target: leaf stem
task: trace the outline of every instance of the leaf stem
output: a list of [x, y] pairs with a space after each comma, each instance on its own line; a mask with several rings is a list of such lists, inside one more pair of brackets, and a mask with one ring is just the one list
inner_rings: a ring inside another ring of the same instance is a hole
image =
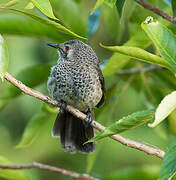
[[126, 69], [120, 70], [116, 73], [119, 75], [123, 75], [132, 74], [144, 73], [153, 71], [157, 70], [164, 69], [164, 67], [152, 65], [153, 66], [151, 66], [144, 68], [138, 69], [140, 68], [136, 68]]
[[40, 163], [36, 162], [32, 162], [34, 163], [26, 164], [16, 164], [12, 165], [6, 164], [0, 164], [0, 168], [3, 169], [12, 169], [16, 170], [21, 169], [27, 169], [36, 168], [44, 170], [52, 171], [53, 172], [57, 172], [62, 174], [68, 176], [78, 179], [87, 180], [97, 180], [99, 179], [90, 176], [86, 174], [80, 174], [76, 172], [70, 171], [56, 167]]
[[166, 13], [154, 6], [153, 6], [145, 1], [146, 0], [135, 0], [135, 1], [146, 9], [147, 9], [162, 17], [167, 20], [175, 24], [176, 24], [176, 18], [173, 17]]
[[[47, 96], [46, 96], [39, 92], [28, 87], [21, 82], [17, 80], [11, 75], [7, 72], [5, 74], [5, 79], [22, 91], [23, 93], [34, 97], [54, 106], [59, 107], [61, 106], [61, 103], [51, 99]], [[142, 151], [150, 155], [153, 155], [163, 159], [165, 152], [157, 148], [146, 145], [139, 142], [128, 139], [121, 136], [117, 134], [118, 135], [115, 135], [111, 136], [111, 138], [117, 141], [126, 146]], [[66, 110], [73, 114], [75, 116], [87, 122], [88, 122], [87, 116], [83, 113], [73, 107], [69, 105], [67, 105], [66, 108]], [[104, 130], [105, 128], [104, 126], [99, 123], [95, 121], [92, 121], [91, 126], [100, 131]]]

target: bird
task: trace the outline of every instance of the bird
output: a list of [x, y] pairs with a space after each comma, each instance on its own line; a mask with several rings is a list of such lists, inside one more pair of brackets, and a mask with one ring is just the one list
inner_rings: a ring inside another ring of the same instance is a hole
[[[104, 104], [105, 98], [105, 87], [104, 78], [101, 71], [100, 66], [100, 62], [93, 49], [89, 45], [85, 43], [80, 40], [69, 40], [61, 44], [51, 43], [47, 44], [52, 47], [57, 49], [59, 56], [59, 58], [56, 65], [51, 68], [50, 75], [47, 82], [47, 86], [50, 96], [55, 100], [62, 103], [59, 112], [54, 123], [52, 131], [52, 136], [56, 137], [60, 137], [61, 145], [65, 152], [74, 153], [78, 152], [85, 153], [90, 153], [94, 151], [96, 146], [96, 142], [85, 143], [96, 135], [95, 129], [91, 125], [91, 123], [94, 119], [94, 115], [93, 108], [98, 107]], [[65, 110], [66, 105], [70, 105], [87, 115], [88, 122], [82, 120], [78, 118], [69, 112]]]

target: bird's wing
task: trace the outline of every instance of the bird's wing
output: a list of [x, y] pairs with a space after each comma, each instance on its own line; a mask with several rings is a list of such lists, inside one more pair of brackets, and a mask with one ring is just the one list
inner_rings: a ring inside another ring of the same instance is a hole
[[101, 85], [102, 93], [102, 97], [98, 104], [97, 103], [96, 107], [99, 107], [104, 103], [105, 99], [105, 90], [106, 92], [105, 87], [104, 78], [100, 68], [98, 65], [97, 70], [98, 74]]

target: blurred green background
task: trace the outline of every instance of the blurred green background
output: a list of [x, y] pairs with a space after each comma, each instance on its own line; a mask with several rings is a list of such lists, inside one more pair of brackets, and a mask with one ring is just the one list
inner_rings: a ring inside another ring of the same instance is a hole
[[[43, 124], [39, 127], [37, 136], [30, 145], [23, 148], [16, 148], [20, 141], [26, 126], [31, 119], [37, 114], [41, 113], [45, 108], [43, 102], [21, 93], [17, 97], [17, 92], [5, 80], [0, 86], [0, 105], [1, 109], [0, 114], [0, 156], [4, 156], [14, 163], [29, 163], [35, 161], [82, 173], [88, 172], [91, 175], [103, 179], [118, 179], [122, 180], [129, 179], [142, 179], [152, 180], [157, 178], [161, 165], [161, 161], [159, 158], [145, 154], [139, 151], [122, 145], [109, 138], [106, 138], [98, 142], [96, 151], [90, 155], [77, 153], [73, 155], [65, 152], [61, 149], [59, 139], [52, 138], [51, 133], [52, 126], [57, 113], [48, 113], [47, 118], [43, 120]], [[110, 58], [112, 58], [113, 53], [100, 47], [99, 42], [108, 45], [121, 45], [139, 34], [142, 40], [145, 35], [140, 26], [147, 16], [152, 15], [171, 28], [175, 33], [176, 27], [156, 15], [144, 9], [132, 0], [127, 0], [122, 10], [122, 14], [119, 15], [117, 8], [105, 2], [94, 14], [95, 18], [89, 15], [96, 1], [82, 0], [77, 1], [71, 0], [50, 0], [55, 14], [68, 28], [80, 35], [84, 36], [88, 35], [88, 42], [95, 51], [103, 65], [101, 66], [106, 69], [106, 64]], [[3, 12], [0, 9], [0, 31], [7, 43], [9, 54], [9, 61], [8, 72], [18, 79], [37, 90], [49, 96], [46, 85], [51, 65], [56, 64], [58, 58], [57, 51], [47, 46], [47, 43], [56, 42], [63, 42], [64, 38], [54, 40], [56, 35], [41, 34], [37, 34], [34, 29], [34, 33], [27, 33], [26, 28], [30, 28], [22, 24], [9, 23], [13, 16], [20, 16], [23, 18], [28, 18], [23, 15]], [[109, 75], [105, 74], [105, 82], [107, 90], [107, 96], [105, 105], [96, 111], [96, 120], [106, 126], [125, 116], [134, 112], [154, 107], [156, 107], [160, 101], [165, 95], [173, 90], [175, 86], [172, 75], [165, 68], [154, 72], [141, 73], [132, 75], [119, 75], [116, 73]], [[141, 126], [123, 133], [122, 136], [166, 150], [171, 138], [176, 131], [174, 126], [175, 118], [161, 124], [157, 128], [151, 129], [146, 125]], [[36, 169], [24, 170], [24, 172], [31, 180], [66, 179], [72, 179], [72, 178], [55, 173]], [[118, 69], [142, 68], [150, 65], [137, 61], [133, 59], [123, 64], [123, 60], [119, 59], [117, 63], [121, 64]], [[171, 13], [171, 9], [168, 3], [163, 0], [148, 1], [166, 12]], [[12, 7], [23, 10], [30, 1], [23, 0]], [[150, 41], [149, 45], [145, 47], [149, 52], [158, 53]], [[31, 10], [24, 10], [32, 13], [44, 16], [35, 7]], [[4, 18], [9, 19], [8, 27], [2, 28]], [[0, 4], [3, 5], [9, 1], [3, 0]], [[166, 79], [170, 79], [166, 84]], [[31, 32], [34, 28], [31, 26]]]

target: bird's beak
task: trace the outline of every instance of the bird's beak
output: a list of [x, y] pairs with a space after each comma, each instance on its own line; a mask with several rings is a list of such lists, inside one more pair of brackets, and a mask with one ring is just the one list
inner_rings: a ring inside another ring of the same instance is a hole
[[63, 49], [61, 48], [59, 44], [53, 43], [48, 43], [47, 45], [57, 49], [61, 52], [64, 53]]
[[54, 43], [48, 43], [47, 45], [52, 47], [55, 48], [60, 52], [61, 56], [65, 57], [66, 56], [66, 52], [62, 49], [63, 48], [59, 46], [61, 45]]
[[53, 43], [49, 43], [46, 45], [53, 47], [54, 48], [58, 48], [56, 49], [60, 48], [58, 44]]

